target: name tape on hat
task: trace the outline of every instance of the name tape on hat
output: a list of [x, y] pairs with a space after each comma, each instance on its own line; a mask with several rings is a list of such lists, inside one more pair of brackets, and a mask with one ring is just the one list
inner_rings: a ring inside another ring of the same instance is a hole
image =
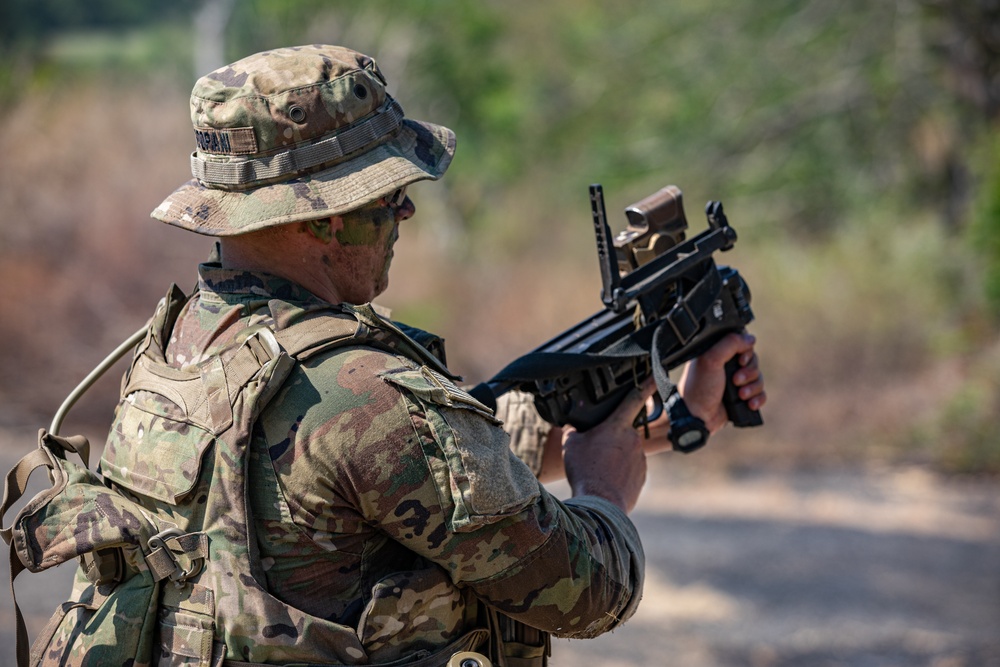
[[244, 155], [256, 153], [258, 149], [253, 127], [221, 129], [196, 127], [194, 131], [198, 148], [203, 152], [215, 154]]

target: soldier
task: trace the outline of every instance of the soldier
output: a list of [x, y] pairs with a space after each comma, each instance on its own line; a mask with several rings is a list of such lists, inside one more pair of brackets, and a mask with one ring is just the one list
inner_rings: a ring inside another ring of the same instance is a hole
[[[436, 340], [417, 331], [409, 337], [366, 305], [385, 290], [399, 223], [415, 214], [405, 188], [415, 181], [441, 178], [452, 158], [456, 138], [448, 128], [405, 118], [373, 59], [342, 47], [315, 45], [262, 52], [211, 73], [196, 82], [190, 101], [197, 147], [191, 158], [193, 177], [152, 212], [158, 220], [219, 239], [219, 261], [200, 265], [198, 290], [188, 298], [175, 295], [161, 306], [140, 356], [167, 369], [145, 374], [134, 364], [101, 467], [107, 477], [158, 517], [167, 518], [183, 531], [204, 530], [211, 553], [203, 567], [182, 570], [205, 614], [198, 622], [161, 619], [159, 656], [224, 657], [228, 664], [282, 663], [442, 665], [473, 650], [509, 667], [545, 664], [549, 635], [590, 638], [617, 627], [634, 613], [640, 598], [644, 565], [640, 540], [628, 517], [645, 479], [645, 452], [668, 447], [664, 437], [643, 443], [631, 424], [653, 384], [633, 393], [607, 421], [584, 434], [543, 424], [524, 396], [510, 395], [495, 413], [459, 388], [443, 363], [427, 352]], [[731, 335], [689, 366], [681, 385], [691, 410], [714, 432], [726, 422], [721, 406], [725, 359], [741, 355], [735, 382], [756, 410], [766, 399], [750, 336]], [[198, 420], [175, 417], [176, 406], [199, 401], [176, 398], [149, 406], [145, 392], [185, 397], [172, 382], [195, 367], [208, 390], [201, 400], [217, 434], [243, 419], [248, 426], [243, 450], [191, 427]], [[268, 382], [256, 365], [242, 375], [239, 357], [248, 348], [265, 367], [279, 350], [295, 359], [282, 382]], [[568, 477], [573, 498], [559, 503], [539, 484], [538, 477]], [[264, 395], [257, 404], [236, 399], [238, 388]], [[165, 420], [129, 417], [136, 406]]]

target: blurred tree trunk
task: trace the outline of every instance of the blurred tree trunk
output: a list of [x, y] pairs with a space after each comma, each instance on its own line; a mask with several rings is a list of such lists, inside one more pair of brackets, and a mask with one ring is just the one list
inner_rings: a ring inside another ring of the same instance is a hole
[[205, 74], [223, 66], [228, 62], [226, 58], [224, 34], [234, 6], [234, 0], [205, 0], [204, 4], [194, 15], [194, 30], [195, 34], [194, 59], [195, 78], [199, 78]]
[[944, 195], [942, 203], [944, 220], [951, 227], [961, 227], [968, 219], [971, 200], [979, 195], [973, 194], [977, 187], [990, 188], [990, 183], [976, 184], [969, 167], [970, 151], [983, 140], [983, 132], [990, 133], [1000, 114], [1000, 0], [921, 0], [927, 15], [927, 44], [945, 67], [946, 83], [958, 103], [957, 116], [960, 137], [948, 150], [938, 171], [938, 179]]
[[[1000, 142], [1000, 0], [923, 0], [929, 16], [929, 45], [942, 60], [946, 69], [947, 83], [959, 104], [957, 119], [963, 127], [962, 145], [954, 148], [960, 152], [952, 162], [964, 170], [969, 163], [975, 164], [975, 194], [969, 198], [960, 188], [950, 187], [951, 200], [961, 197], [962, 213], [966, 213], [966, 200], [972, 199], [973, 211], [970, 233], [973, 244], [984, 261], [983, 287], [993, 316], [1000, 317], [1000, 157], [997, 152]], [[967, 181], [973, 180], [965, 170], [958, 173]], [[948, 177], [957, 172], [949, 170]]]
[[934, 45], [945, 57], [952, 78], [951, 83], [958, 96], [978, 109], [990, 120], [995, 120], [1000, 113], [1000, 0], [924, 0], [931, 14], [939, 23]]

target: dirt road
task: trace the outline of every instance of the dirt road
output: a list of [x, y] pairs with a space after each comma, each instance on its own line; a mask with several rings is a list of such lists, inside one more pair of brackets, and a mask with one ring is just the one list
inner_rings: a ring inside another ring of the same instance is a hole
[[[944, 481], [917, 469], [864, 472], [762, 472], [737, 476], [705, 471], [695, 457], [655, 459], [646, 490], [634, 517], [645, 543], [648, 565], [644, 599], [637, 615], [614, 634], [590, 641], [554, 641], [554, 667], [658, 665], [693, 667], [1000, 667], [1000, 486], [996, 482]], [[55, 576], [22, 574], [17, 585], [19, 600], [32, 628], [38, 629], [67, 590], [68, 568], [60, 568]], [[0, 594], [0, 666], [13, 665], [13, 612], [9, 594]], [[0, 449], [6, 470], [12, 455]]]
[[635, 617], [613, 635], [590, 642], [558, 642], [554, 648], [555, 667], [575, 665], [681, 665], [687, 667], [912, 667], [1000, 667], [1000, 494], [996, 483], [944, 482], [918, 470], [877, 473], [763, 473], [736, 478], [700, 474], [690, 460], [670, 472], [663, 464], [651, 472], [650, 483], [635, 516], [646, 549], [649, 571], [643, 603]]

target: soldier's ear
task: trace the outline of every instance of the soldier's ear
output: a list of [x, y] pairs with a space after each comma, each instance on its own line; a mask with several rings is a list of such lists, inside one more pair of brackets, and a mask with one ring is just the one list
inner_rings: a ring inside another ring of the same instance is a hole
[[334, 216], [318, 220], [308, 221], [304, 223], [310, 234], [324, 244], [330, 244], [334, 237], [335, 230], [341, 228], [343, 225], [342, 219], [338, 216]]

